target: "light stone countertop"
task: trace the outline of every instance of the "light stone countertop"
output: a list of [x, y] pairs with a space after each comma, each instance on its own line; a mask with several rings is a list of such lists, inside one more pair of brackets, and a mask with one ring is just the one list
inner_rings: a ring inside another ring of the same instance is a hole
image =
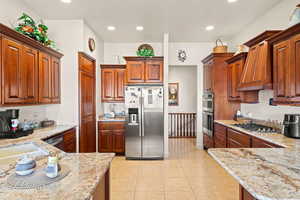
[[[100, 153], [66, 153], [42, 141], [42, 140], [75, 127], [74, 125], [59, 125], [54, 127], [37, 130], [31, 135], [26, 137], [15, 139], [10, 139], [0, 140], [0, 147], [15, 144], [30, 142], [34, 143], [47, 151], [57, 153], [59, 156], [59, 163], [69, 167], [71, 171], [69, 175], [60, 181], [39, 189], [23, 190], [9, 188], [6, 182], [7, 177], [14, 172], [14, 168], [16, 161], [11, 161], [10, 163], [0, 164], [0, 168], [1, 172], [5, 172], [0, 176], [0, 199], [21, 200], [62, 200], [87, 200], [91, 198], [97, 186], [100, 182], [109, 168], [112, 160], [115, 154], [111, 153], [104, 154]], [[47, 161], [47, 157], [36, 158], [37, 162], [37, 168], [45, 168]]]
[[270, 149], [221, 149], [209, 149], [209, 154], [225, 169], [254, 197], [259, 200], [300, 200], [300, 140], [288, 138], [281, 134], [264, 134], [247, 131], [231, 125], [236, 123], [236, 121], [222, 120], [224, 121], [214, 121], [216, 122], [238, 131], [242, 132], [284, 147], [286, 148]]
[[102, 116], [101, 115], [98, 119], [98, 121], [103, 122], [125, 122], [126, 121], [125, 117], [121, 117], [111, 118], [106, 118]]

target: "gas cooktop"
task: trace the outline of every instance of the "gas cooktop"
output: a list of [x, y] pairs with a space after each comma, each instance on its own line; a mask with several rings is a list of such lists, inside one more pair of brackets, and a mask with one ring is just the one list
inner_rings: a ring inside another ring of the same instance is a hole
[[240, 124], [234, 124], [234, 126], [245, 129], [246, 130], [254, 132], [263, 133], [276, 133], [277, 131], [277, 130], [271, 127], [266, 126], [253, 123], [242, 123]]

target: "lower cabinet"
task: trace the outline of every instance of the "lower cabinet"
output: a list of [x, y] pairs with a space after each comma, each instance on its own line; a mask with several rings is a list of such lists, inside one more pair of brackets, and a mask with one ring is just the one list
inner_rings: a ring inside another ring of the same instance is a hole
[[64, 151], [68, 153], [75, 153], [76, 151], [76, 129], [74, 128], [65, 132], [64, 133]]
[[268, 142], [254, 137], [252, 139], [252, 148], [282, 148], [281, 146], [274, 144]]
[[240, 187], [240, 200], [256, 200], [250, 193], [241, 186]]
[[228, 139], [228, 148], [250, 148], [251, 146], [251, 136], [244, 134], [240, 132], [236, 131], [232, 129], [227, 129]]
[[227, 146], [227, 129], [226, 127], [216, 123], [214, 125], [214, 147], [217, 148], [226, 148]]
[[[232, 129], [218, 123], [214, 123], [214, 147], [217, 148], [269, 148], [284, 148], [284, 147], [258, 138]], [[205, 137], [204, 139], [204, 147], [205, 145]]]
[[203, 134], [203, 139], [204, 149], [214, 148], [212, 147], [214, 147], [214, 143], [213, 138], [205, 134]]
[[123, 154], [125, 153], [125, 123], [123, 122], [99, 122], [98, 124], [98, 128], [99, 136], [98, 138], [99, 152], [105, 153], [103, 152], [111, 152]]

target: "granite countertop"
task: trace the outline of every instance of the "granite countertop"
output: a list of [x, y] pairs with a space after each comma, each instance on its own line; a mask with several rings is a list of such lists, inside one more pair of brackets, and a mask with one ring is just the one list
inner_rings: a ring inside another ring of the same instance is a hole
[[211, 149], [208, 151], [211, 156], [237, 180], [252, 196], [259, 200], [300, 200], [300, 140], [288, 138], [280, 134], [264, 134], [247, 131], [231, 125], [237, 121], [216, 121], [216, 122], [236, 130], [259, 138], [284, 147], [286, 148], [270, 149]]
[[101, 115], [98, 119], [98, 121], [103, 122], [125, 122], [126, 121], [125, 116], [123, 117], [107, 118], [106, 118], [102, 116]]
[[[69, 167], [71, 171], [69, 175], [60, 181], [39, 189], [23, 190], [9, 188], [6, 182], [7, 177], [14, 172], [14, 168], [16, 161], [14, 160], [4, 164], [0, 163], [1, 176], [0, 177], [0, 199], [7, 199], [16, 200], [20, 199], [25, 200], [44, 200], [48, 199], [63, 200], [67, 199], [72, 200], [87, 200], [91, 198], [97, 186], [100, 182], [109, 168], [114, 155], [113, 153], [101, 154], [103, 153], [66, 153], [42, 141], [44, 139], [65, 131], [75, 127], [71, 125], [62, 125], [49, 128], [37, 130], [31, 135], [26, 137], [15, 139], [10, 139], [0, 140], [0, 147], [6, 146], [8, 145], [28, 142], [32, 142], [47, 151], [57, 153], [59, 157], [59, 163], [63, 166]], [[36, 158], [37, 164], [37, 168], [45, 168], [47, 161], [47, 157]]]

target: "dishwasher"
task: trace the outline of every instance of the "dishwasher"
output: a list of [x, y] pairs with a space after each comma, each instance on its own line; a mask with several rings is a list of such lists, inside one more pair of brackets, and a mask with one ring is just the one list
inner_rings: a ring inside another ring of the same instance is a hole
[[64, 151], [64, 136], [62, 132], [61, 134], [45, 139], [44, 141], [49, 144], [56, 147], [57, 148], [63, 151]]

